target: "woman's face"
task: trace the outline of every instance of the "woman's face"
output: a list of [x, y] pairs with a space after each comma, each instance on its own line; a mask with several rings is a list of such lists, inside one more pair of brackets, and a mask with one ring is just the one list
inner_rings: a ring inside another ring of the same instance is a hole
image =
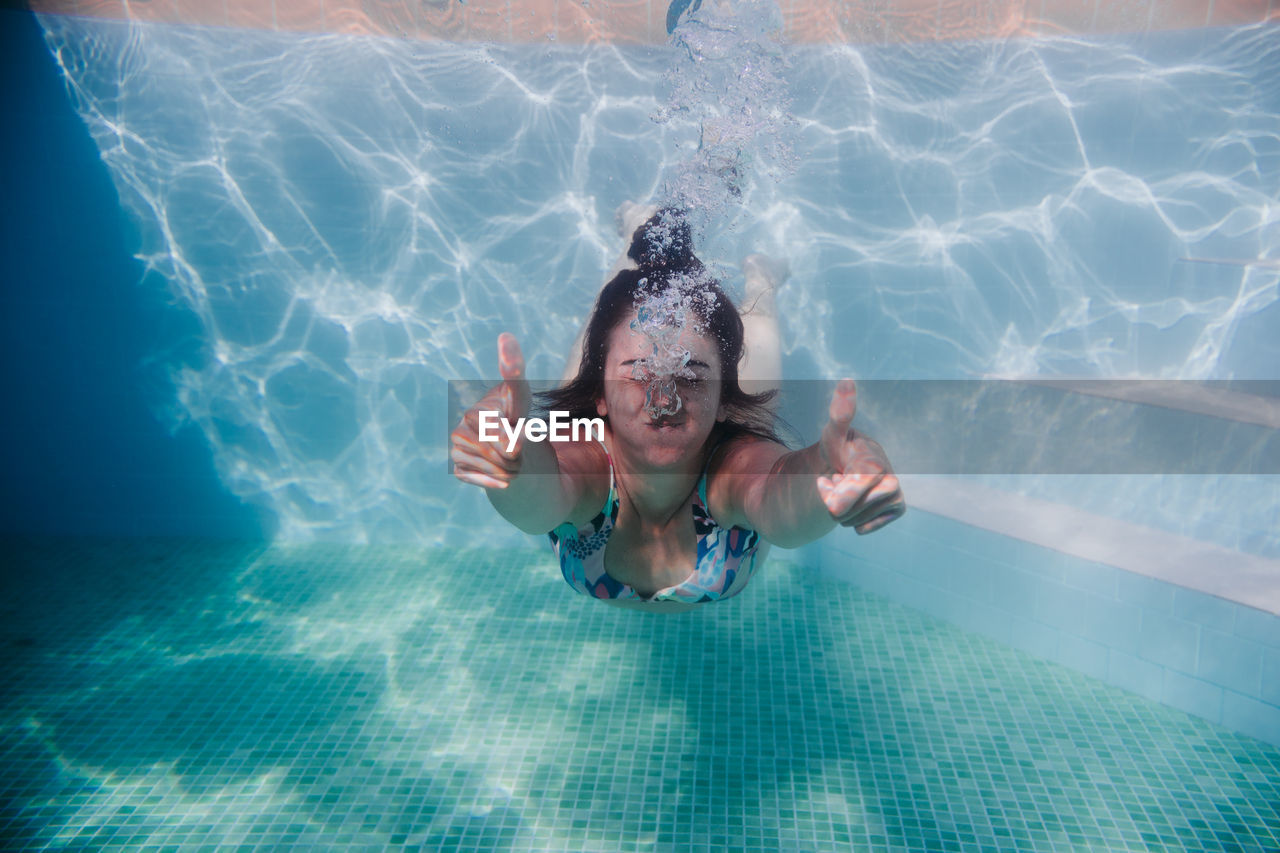
[[[667, 467], [697, 458], [716, 423], [725, 417], [721, 404], [721, 366], [718, 351], [712, 339], [687, 328], [680, 332], [676, 343], [690, 354], [683, 375], [657, 377], [647, 366], [655, 348], [651, 337], [630, 328], [637, 315], [633, 312], [612, 330], [608, 339], [603, 398], [597, 401], [597, 412], [608, 419], [614, 442], [626, 446], [633, 456], [655, 467]], [[678, 394], [678, 404], [670, 397]]]

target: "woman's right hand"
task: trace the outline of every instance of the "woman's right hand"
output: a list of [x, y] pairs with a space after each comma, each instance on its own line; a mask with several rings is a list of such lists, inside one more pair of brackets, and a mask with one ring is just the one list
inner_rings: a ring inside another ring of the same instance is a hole
[[451, 435], [451, 457], [455, 475], [464, 482], [488, 488], [506, 489], [520, 472], [523, 435], [518, 438], [513, 448], [508, 452], [508, 435], [501, 426], [496, 427], [497, 441], [480, 441], [480, 411], [496, 412], [513, 425], [528, 414], [531, 404], [531, 394], [524, 373], [525, 365], [520, 347], [515, 337], [509, 333], [502, 333], [498, 339], [499, 367], [503, 382], [489, 391], [480, 401], [465, 413]]

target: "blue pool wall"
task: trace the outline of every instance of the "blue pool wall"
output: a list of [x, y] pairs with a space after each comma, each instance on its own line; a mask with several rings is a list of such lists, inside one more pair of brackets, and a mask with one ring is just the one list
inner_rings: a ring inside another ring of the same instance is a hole
[[[822, 573], [1092, 677], [1280, 746], [1280, 616], [1254, 607], [962, 523], [915, 508], [897, 522], [874, 535], [860, 537], [850, 530], [838, 530], [821, 542], [815, 561]], [[1230, 570], [1216, 565], [1205, 571]]]
[[126, 536], [187, 535], [255, 539], [271, 536], [272, 514], [232, 496], [216, 472], [211, 448], [198, 428], [170, 430], [156, 415], [155, 400], [165, 377], [156, 367], [157, 352], [191, 341], [200, 331], [162, 298], [164, 284], [143, 278], [143, 266], [133, 257], [139, 242], [92, 138], [74, 108], [36, 19], [28, 13], [0, 9], [0, 53], [14, 85], [0, 86], [0, 114], [5, 115], [5, 131], [0, 133], [1, 255], [4, 265], [0, 301], [0, 386], [5, 411], [0, 421], [0, 532], [14, 534]]

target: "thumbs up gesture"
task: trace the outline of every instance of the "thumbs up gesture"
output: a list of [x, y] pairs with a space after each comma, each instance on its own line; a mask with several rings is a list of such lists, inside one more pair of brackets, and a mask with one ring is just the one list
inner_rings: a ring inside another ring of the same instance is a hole
[[506, 489], [519, 473], [523, 443], [523, 436], [509, 449], [505, 440], [483, 442], [480, 437], [480, 412], [495, 412], [506, 421], [514, 423], [528, 414], [532, 398], [524, 373], [525, 365], [521, 349], [515, 337], [507, 332], [498, 337], [499, 367], [503, 382], [492, 389], [474, 406], [467, 410], [452, 433], [450, 457], [454, 465], [454, 473], [461, 481], [488, 488]]
[[823, 461], [830, 474], [818, 477], [816, 482], [819, 494], [831, 515], [843, 526], [852, 526], [859, 535], [875, 531], [901, 516], [906, 508], [898, 479], [893, 473], [886, 455], [878, 443], [852, 429], [851, 425], [856, 412], [856, 385], [852, 379], [844, 379], [837, 384], [829, 409], [829, 419], [823, 430], [819, 445]]

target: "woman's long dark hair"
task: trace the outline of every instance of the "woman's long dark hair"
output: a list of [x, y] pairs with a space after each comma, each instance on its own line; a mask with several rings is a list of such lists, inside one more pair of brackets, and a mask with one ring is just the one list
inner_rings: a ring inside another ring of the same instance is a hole
[[721, 402], [726, 408], [726, 418], [712, 433], [713, 442], [721, 442], [740, 435], [753, 435], [783, 444], [776, 431], [776, 417], [768, 405], [778, 393], [773, 390], [760, 394], [748, 394], [740, 387], [738, 371], [744, 348], [744, 325], [736, 308], [692, 251], [692, 234], [686, 219], [678, 210], [669, 208], [661, 210], [637, 229], [627, 254], [640, 268], [620, 271], [600, 292], [586, 330], [577, 378], [563, 387], [537, 395], [547, 410], [566, 410], [571, 418], [597, 417], [596, 401], [603, 397], [608, 338], [613, 329], [635, 310], [642, 295], [673, 287], [696, 298], [685, 301], [696, 310], [708, 335], [716, 341], [722, 369]]

